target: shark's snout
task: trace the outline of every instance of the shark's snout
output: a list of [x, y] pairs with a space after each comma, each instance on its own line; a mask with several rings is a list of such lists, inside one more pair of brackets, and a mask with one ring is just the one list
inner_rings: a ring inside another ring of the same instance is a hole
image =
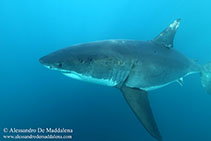
[[43, 57], [39, 59], [39, 62], [44, 65], [45, 62], [44, 61]]
[[51, 55], [46, 55], [48, 56], [41, 57], [39, 60], [40, 63], [45, 67], [49, 69], [58, 70], [63, 70], [63, 62], [61, 60], [57, 59], [53, 56]]
[[42, 57], [39, 59], [39, 61], [40, 63], [44, 66], [50, 69], [54, 68], [53, 67], [49, 62], [46, 56]]

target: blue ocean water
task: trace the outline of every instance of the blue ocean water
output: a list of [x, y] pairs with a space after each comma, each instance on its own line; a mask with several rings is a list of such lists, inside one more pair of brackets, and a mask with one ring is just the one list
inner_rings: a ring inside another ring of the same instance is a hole
[[[175, 48], [190, 58], [197, 59], [199, 63], [204, 64], [211, 60], [211, 39], [210, 41], [211, 23], [211, 2], [208, 0], [135, 0], [39, 0], [1, 0], [0, 3], [0, 71], [0, 135], [2, 140], [3, 128], [43, 128], [47, 127], [56, 128], [72, 128], [74, 131], [72, 140], [77, 141], [154, 141], [134, 115], [125, 101], [121, 93], [117, 89], [70, 79], [57, 72], [48, 70], [41, 65], [37, 59], [53, 51], [78, 43], [109, 39], [124, 39], [151, 40], [173, 21], [178, 18], [182, 19], [181, 25], [177, 33], [175, 40]], [[211, 96], [205, 93], [201, 86], [200, 82], [199, 73], [185, 78], [183, 87], [175, 83], [160, 89], [149, 92], [149, 96], [153, 112], [164, 140], [169, 141], [211, 141]]]

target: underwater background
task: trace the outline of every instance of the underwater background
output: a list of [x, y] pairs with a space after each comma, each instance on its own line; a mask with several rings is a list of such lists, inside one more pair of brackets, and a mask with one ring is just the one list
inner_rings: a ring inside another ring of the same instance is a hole
[[[40, 127], [63, 128], [72, 128], [74, 131], [72, 141], [156, 141], [147, 132], [132, 112], [118, 89], [75, 80], [66, 77], [58, 72], [49, 70], [43, 67], [39, 62], [39, 58], [53, 51], [78, 43], [109, 39], [122, 39], [151, 40], [173, 21], [178, 18], [182, 19], [181, 24], [174, 41], [175, 48], [187, 56], [198, 61], [199, 63], [204, 64], [211, 61], [211, 1], [207, 0], [92, 0], [0, 0], [0, 129], [1, 141], [4, 128], [36, 128]], [[183, 87], [176, 83], [174, 83], [168, 86], [149, 92], [149, 98], [153, 112], [163, 139], [167, 141], [211, 141], [211, 96], [206, 93], [201, 86], [200, 81], [199, 74], [195, 74], [185, 78]]]

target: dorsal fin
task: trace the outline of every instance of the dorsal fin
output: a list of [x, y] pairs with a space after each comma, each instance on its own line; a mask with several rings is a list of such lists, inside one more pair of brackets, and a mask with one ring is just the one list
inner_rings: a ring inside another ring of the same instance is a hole
[[153, 42], [159, 45], [169, 48], [173, 48], [173, 41], [177, 30], [179, 26], [181, 20], [179, 19], [176, 20], [172, 23], [170, 24], [168, 28], [167, 28], [156, 37], [153, 40]]

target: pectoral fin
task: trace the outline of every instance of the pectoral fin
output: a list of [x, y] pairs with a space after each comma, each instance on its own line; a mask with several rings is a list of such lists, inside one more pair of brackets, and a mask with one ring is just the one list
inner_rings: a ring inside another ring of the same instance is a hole
[[155, 121], [153, 115], [148, 99], [148, 97], [147, 92], [139, 89], [134, 88], [130, 88], [126, 86], [123, 86], [121, 89], [122, 92], [127, 102], [137, 117], [141, 122], [147, 131], [155, 138], [159, 140], [162, 140], [161, 136]]

